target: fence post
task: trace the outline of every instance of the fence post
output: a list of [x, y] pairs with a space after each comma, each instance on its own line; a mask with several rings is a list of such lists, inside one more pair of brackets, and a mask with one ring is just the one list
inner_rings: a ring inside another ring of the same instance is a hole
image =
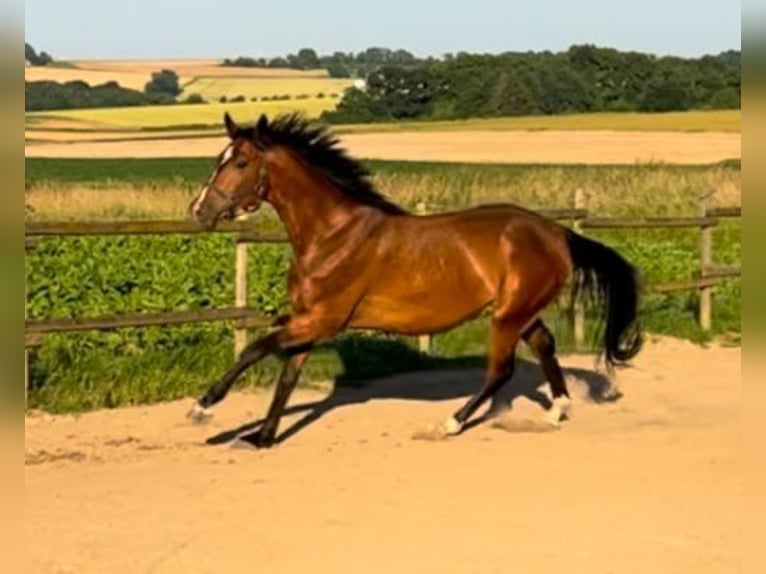
[[[248, 268], [248, 244], [243, 238], [238, 236], [236, 240], [235, 265], [235, 306], [238, 308], [247, 308], [248, 304], [247, 274]], [[235, 327], [234, 338], [234, 351], [236, 360], [244, 349], [247, 343], [247, 329], [237, 322]]]
[[[585, 308], [582, 298], [573, 302], [572, 313], [572, 324], [574, 341], [576, 350], [582, 350], [584, 346], [585, 336]], [[583, 189], [579, 188], [574, 191], [574, 209], [587, 209], [587, 199]], [[582, 234], [581, 217], [575, 217], [573, 223], [573, 230], [578, 233]]]
[[[711, 225], [703, 224], [700, 229], [700, 276], [704, 278], [712, 264], [713, 232], [713, 228]], [[712, 286], [707, 285], [700, 288], [699, 325], [703, 331], [707, 331], [711, 329], [712, 311]], [[709, 200], [712, 196], [714, 192], [706, 192], [700, 197], [699, 212], [700, 217], [706, 217], [708, 208]]]
[[[419, 351], [423, 354], [429, 355], [431, 352], [431, 336], [426, 334], [427, 335], [420, 335], [418, 338], [418, 347]], [[416, 215], [425, 215], [427, 212], [427, 208], [425, 202], [418, 202], [415, 208]]]

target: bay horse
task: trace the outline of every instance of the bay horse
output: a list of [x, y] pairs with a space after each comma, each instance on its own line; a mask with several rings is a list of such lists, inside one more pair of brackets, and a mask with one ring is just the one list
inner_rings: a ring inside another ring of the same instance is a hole
[[482, 386], [464, 405], [438, 427], [443, 436], [459, 434], [475, 411], [512, 378], [518, 341], [524, 340], [541, 365], [554, 399], [546, 417], [556, 426], [571, 402], [556, 355], [554, 337], [539, 315], [571, 278], [575, 297], [590, 297], [600, 308], [604, 325], [599, 348], [609, 369], [634, 357], [641, 349], [642, 337], [637, 318], [639, 291], [637, 270], [614, 250], [527, 209], [511, 204], [485, 205], [454, 212], [414, 216], [382, 196], [371, 183], [369, 171], [345, 152], [329, 129], [298, 114], [281, 114], [270, 121], [264, 114], [252, 125], [237, 125], [227, 112], [223, 119], [230, 142], [217, 157], [217, 165], [197, 197], [189, 205], [190, 215], [211, 230], [220, 221], [255, 211], [266, 201], [276, 210], [286, 230], [294, 254], [287, 280], [291, 313], [277, 318], [272, 331], [247, 345], [234, 364], [193, 406], [187, 416], [200, 421], [210, 416], [208, 409], [225, 397], [241, 373], [271, 353], [284, 361], [266, 419], [251, 439], [257, 448], [273, 446], [282, 414], [312, 348], [350, 328], [408, 335], [432, 334], [448, 330], [476, 316], [493, 303], [485, 376]]

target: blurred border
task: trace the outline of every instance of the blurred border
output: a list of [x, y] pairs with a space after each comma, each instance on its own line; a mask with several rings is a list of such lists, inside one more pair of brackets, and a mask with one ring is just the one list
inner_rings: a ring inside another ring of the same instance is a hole
[[742, 128], [743, 140], [742, 168], [743, 184], [743, 204], [747, 213], [743, 220], [743, 259], [749, 258], [751, 263], [747, 288], [743, 288], [743, 382], [742, 402], [743, 438], [743, 537], [742, 572], [766, 572], [766, 557], [762, 545], [762, 517], [766, 508], [766, 496], [762, 487], [766, 482], [766, 422], [760, 406], [766, 402], [766, 303], [764, 286], [766, 282], [763, 247], [766, 242], [766, 209], [764, 147], [766, 140], [766, 3], [747, 0], [742, 4], [743, 82], [742, 98], [743, 116]]

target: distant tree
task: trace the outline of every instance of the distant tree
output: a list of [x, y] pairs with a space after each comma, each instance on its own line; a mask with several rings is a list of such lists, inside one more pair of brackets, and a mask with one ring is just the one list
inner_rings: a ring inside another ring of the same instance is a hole
[[34, 48], [30, 44], [25, 42], [25, 60], [29, 62], [32, 66], [44, 66], [54, 61], [51, 55], [44, 51], [42, 51], [38, 54]]
[[267, 61], [267, 67], [272, 68], [287, 68], [290, 66], [286, 58], [273, 58]]
[[538, 112], [534, 96], [530, 88], [523, 80], [520, 74], [510, 71], [501, 74], [493, 90], [485, 108], [490, 115], [511, 116], [529, 115]]
[[316, 69], [320, 67], [320, 62], [315, 50], [308, 48], [301, 48], [295, 57], [296, 67], [303, 70]]
[[377, 121], [382, 121], [392, 119], [385, 108], [380, 102], [375, 100], [366, 92], [357, 88], [352, 87], [347, 89], [335, 110], [326, 111], [321, 114], [320, 119], [323, 121], [327, 121], [339, 123], [367, 123]]
[[351, 74], [346, 65], [336, 62], [328, 65], [326, 69], [330, 78], [350, 78]]
[[184, 99], [184, 103], [189, 104], [202, 104], [206, 103], [203, 97], [198, 93], [191, 93]]
[[160, 71], [152, 73], [151, 80], [145, 86], [144, 91], [148, 94], [164, 94], [172, 97], [176, 97], [182, 92], [177, 75], [173, 70], [164, 69]]
[[404, 68], [396, 66], [384, 66], [369, 75], [367, 79], [367, 91], [373, 100], [378, 100], [387, 111], [389, 115], [395, 118], [416, 118], [427, 114], [439, 89], [437, 79], [430, 69], [424, 67], [410, 68]]
[[25, 43], [25, 60], [29, 62], [30, 64], [34, 65], [37, 59], [37, 55], [36, 51], [29, 43]]

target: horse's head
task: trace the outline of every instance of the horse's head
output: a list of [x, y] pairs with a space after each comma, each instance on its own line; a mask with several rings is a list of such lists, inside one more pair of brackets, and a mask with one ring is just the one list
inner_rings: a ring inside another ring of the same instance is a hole
[[257, 134], [269, 123], [263, 114], [254, 128], [240, 129], [227, 112], [224, 116], [224, 124], [231, 143], [218, 155], [217, 164], [208, 181], [199, 194], [190, 205], [191, 215], [211, 230], [222, 219], [232, 219], [240, 214], [257, 211], [268, 192], [269, 184], [263, 148], [257, 142]]

